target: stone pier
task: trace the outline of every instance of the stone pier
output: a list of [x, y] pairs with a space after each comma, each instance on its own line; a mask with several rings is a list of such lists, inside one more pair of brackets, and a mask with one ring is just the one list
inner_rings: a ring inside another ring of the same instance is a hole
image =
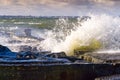
[[88, 63], [84, 64], [40, 64], [42, 65], [38, 64], [37, 65], [25, 64], [16, 64], [18, 63], [11, 65], [3, 65], [3, 62], [0, 67], [0, 80], [93, 80], [98, 77], [105, 76], [113, 75], [116, 74], [120, 74], [120, 65], [118, 64], [114, 65], [110, 64], [86, 64]]

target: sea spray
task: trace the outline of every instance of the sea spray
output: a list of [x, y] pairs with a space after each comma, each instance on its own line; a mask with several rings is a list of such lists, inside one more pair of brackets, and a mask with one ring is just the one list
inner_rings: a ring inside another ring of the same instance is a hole
[[[119, 38], [120, 32], [119, 33], [120, 29], [120, 18], [118, 17], [113, 17], [109, 15], [104, 14], [102, 15], [91, 15], [91, 19], [89, 19], [81, 24], [81, 26], [79, 25], [78, 24], [76, 30], [71, 31], [71, 34], [67, 36], [66, 36], [64, 41], [56, 44], [52, 51], [63, 51], [67, 53], [67, 55], [72, 55], [74, 54], [74, 50], [79, 49], [93, 50], [104, 49], [102, 50], [107, 49], [120, 49], [120, 36]], [[80, 48], [83, 47], [85, 48]]]
[[46, 30], [44, 33], [45, 38], [44, 36], [45, 40], [43, 41], [42, 41], [40, 46], [41, 46], [43, 50], [48, 50], [52, 51], [55, 46], [58, 45], [59, 45], [59, 43], [63, 42], [67, 36], [71, 34], [71, 31], [75, 29], [75, 28], [78, 23], [77, 21], [79, 20], [74, 20], [74, 22], [70, 22], [70, 20], [66, 17], [67, 18], [62, 17], [58, 19], [57, 19], [55, 23], [55, 25], [52, 30]]
[[[70, 19], [64, 18], [56, 19], [55, 26], [52, 27], [54, 28], [50, 30], [45, 27], [43, 28], [45, 29], [39, 29], [34, 27], [30, 27], [29, 25], [25, 27], [21, 27], [20, 25], [9, 25], [10, 28], [12, 27], [12, 29], [7, 28], [1, 26], [2, 29], [0, 29], [0, 37], [1, 41], [0, 42], [1, 44], [9, 47], [10, 48], [17, 48], [22, 45], [34, 46], [40, 49], [41, 50], [45, 50], [54, 52], [58, 52], [63, 51], [67, 53], [67, 55], [73, 55], [75, 50], [84, 50], [88, 51], [109, 50], [119, 50], [120, 48], [120, 36], [119, 38], [120, 32], [120, 17], [114, 17], [110, 15], [104, 14], [102, 15], [90, 15], [89, 18], [85, 18], [77, 17], [77, 19], [73, 21], [68, 20]], [[31, 34], [36, 37], [41, 37], [45, 39], [42, 41], [37, 41], [32, 39], [17, 37], [20, 39], [13, 38], [14, 36], [23, 35], [24, 37], [24, 29], [26, 29], [27, 28], [31, 28], [32, 30]], [[11, 41], [13, 42], [15, 43], [11, 43]], [[19, 27], [16, 27], [17, 26]]]

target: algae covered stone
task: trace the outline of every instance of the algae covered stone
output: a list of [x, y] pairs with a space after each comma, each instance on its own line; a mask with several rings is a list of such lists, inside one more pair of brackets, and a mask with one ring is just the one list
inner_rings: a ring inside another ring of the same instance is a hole
[[79, 45], [83, 43], [79, 42], [81, 43], [76, 43], [72, 45], [74, 46], [71, 46], [71, 50], [70, 55], [74, 55], [75, 53], [82, 54], [81, 52], [88, 52], [95, 51], [101, 48], [102, 46], [101, 42], [95, 39], [93, 39], [91, 40], [87, 43], [84, 45]]

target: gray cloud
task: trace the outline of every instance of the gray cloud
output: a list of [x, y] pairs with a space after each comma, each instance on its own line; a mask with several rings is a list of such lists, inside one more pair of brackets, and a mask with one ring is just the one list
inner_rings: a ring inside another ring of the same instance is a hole
[[63, 4], [61, 5], [66, 4], [72, 4], [76, 5], [76, 4], [80, 5], [84, 5], [85, 3], [85, 5], [92, 2], [103, 4], [114, 4], [118, 2], [120, 0], [0, 0], [0, 4], [5, 6], [10, 5], [38, 5], [42, 4], [45, 5], [49, 5], [53, 4], [54, 5], [59, 5]]
[[112, 12], [113, 10], [114, 12], [114, 9], [110, 10], [112, 6], [113, 8], [116, 3], [119, 7], [120, 1], [118, 0], [0, 0], [0, 15], [10, 15], [8, 14], [13, 15], [81, 15], [81, 13], [86, 14], [84, 13], [91, 12], [102, 11], [108, 10]]

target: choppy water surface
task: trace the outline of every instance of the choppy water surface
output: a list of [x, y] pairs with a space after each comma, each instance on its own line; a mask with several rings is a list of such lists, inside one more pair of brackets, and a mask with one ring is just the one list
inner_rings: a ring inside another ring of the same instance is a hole
[[[56, 18], [56, 17], [53, 18], [53, 17], [50, 17], [48, 18], [48, 17], [40, 17], [40, 18], [37, 18], [37, 17], [25, 17], [25, 18], [22, 17], [22, 18], [21, 17], [2, 17], [0, 18], [0, 38], [1, 38], [0, 42], [2, 45], [8, 46], [9, 48], [11, 48], [13, 51], [19, 51], [19, 46], [24, 46], [27, 45], [27, 46], [33, 46], [38, 48], [38, 50], [41, 50], [42, 49], [42, 50], [50, 50], [50, 49], [48, 49], [48, 47], [46, 48], [46, 46], [48, 46], [49, 45], [49, 47], [52, 47], [55, 46], [53, 40], [57, 42], [57, 41], [63, 40], [64, 39], [64, 36], [67, 36], [70, 31], [73, 28], [72, 25], [74, 25], [74, 23], [77, 24], [77, 18], [70, 18], [70, 19], [67, 19], [67, 17], [65, 19], [64, 18]], [[45, 47], [46, 40], [49, 40], [49, 42], [47, 41], [47, 43]], [[25, 31], [28, 30], [28, 33], [26, 34], [26, 32]], [[62, 31], [64, 27], [64, 31]], [[52, 43], [50, 43], [50, 40]], [[57, 35], [59, 35], [58, 37]], [[51, 40], [48, 39], [51, 39]], [[29, 31], [29, 30], [31, 30]], [[59, 31], [61, 31], [59, 32]], [[52, 45], [53, 45], [53, 46]]]
[[120, 17], [115, 17], [108, 15], [105, 14], [101, 15], [92, 15], [80, 17], [51, 17], [47, 18], [43, 17], [27, 17], [23, 18], [17, 17], [1, 17], [0, 22], [0, 43], [3, 45], [7, 46], [14, 51], [18, 51], [20, 50], [20, 46], [28, 46], [37, 47], [37, 50], [45, 50], [57, 52], [62, 51], [66, 52], [68, 55], [72, 55], [75, 49], [76, 50], [112, 50], [119, 50], [120, 48], [120, 37], [119, 39], [120, 31]]

